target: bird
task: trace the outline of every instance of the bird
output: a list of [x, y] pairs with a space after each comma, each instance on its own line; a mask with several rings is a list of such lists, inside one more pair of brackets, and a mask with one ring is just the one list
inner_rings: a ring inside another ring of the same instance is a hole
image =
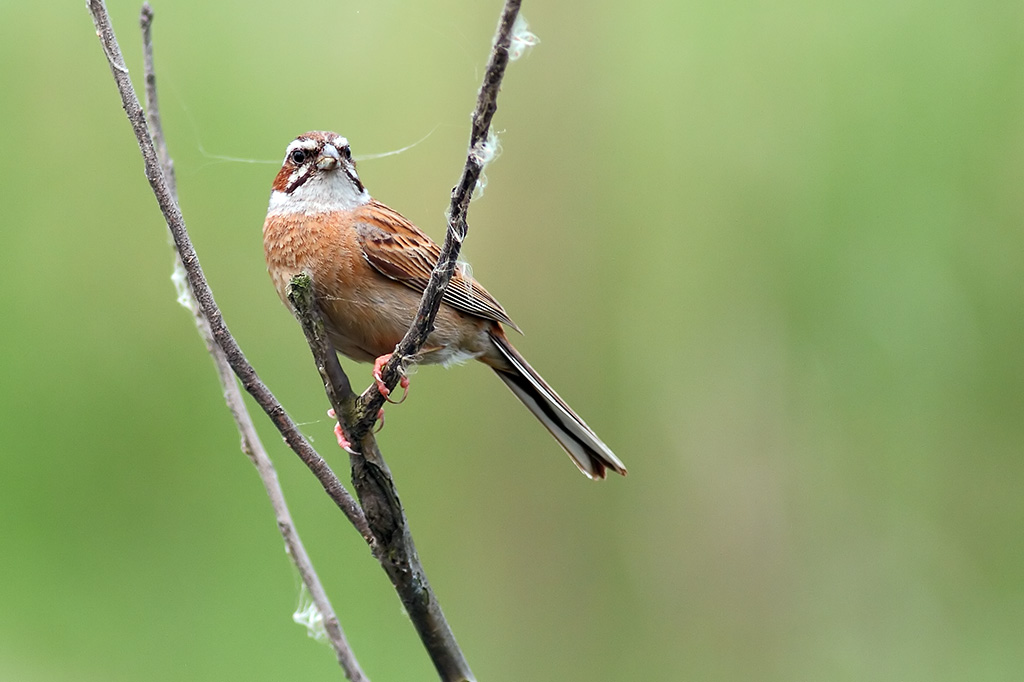
[[[299, 274], [308, 274], [331, 342], [339, 353], [358, 362], [374, 362], [374, 377], [386, 398], [389, 392], [380, 379], [380, 370], [411, 324], [432, 271], [440, 256], [440, 247], [403, 215], [371, 197], [357, 174], [348, 139], [333, 132], [313, 131], [300, 135], [287, 146], [283, 164], [274, 180], [262, 234], [267, 268], [279, 296], [290, 310], [287, 294], [290, 279]], [[520, 331], [499, 302], [464, 269], [457, 267], [444, 294], [432, 331], [414, 360], [416, 364], [440, 364], [447, 366], [474, 359], [490, 367], [552, 435], [584, 475], [595, 480], [605, 478], [607, 469], [625, 476], [627, 469], [614, 453], [530, 365], [510, 342], [503, 327]]]

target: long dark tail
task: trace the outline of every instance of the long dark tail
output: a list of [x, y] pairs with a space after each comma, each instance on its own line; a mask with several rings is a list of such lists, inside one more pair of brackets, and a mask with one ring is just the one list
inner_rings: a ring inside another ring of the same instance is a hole
[[502, 334], [492, 334], [492, 339], [511, 369], [494, 368], [495, 372], [521, 401], [545, 426], [584, 474], [592, 479], [604, 479], [607, 468], [624, 476], [628, 472], [623, 464], [586, 424], [528, 363]]

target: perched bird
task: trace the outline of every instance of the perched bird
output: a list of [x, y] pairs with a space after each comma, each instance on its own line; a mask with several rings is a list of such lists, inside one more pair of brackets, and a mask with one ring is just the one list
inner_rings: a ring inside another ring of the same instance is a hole
[[[283, 164], [274, 181], [263, 233], [266, 262], [275, 287], [286, 306], [288, 281], [299, 272], [309, 274], [330, 338], [337, 351], [355, 361], [375, 362], [374, 375], [386, 396], [387, 390], [380, 380], [379, 371], [412, 322], [422, 293], [441, 252], [437, 244], [399, 213], [372, 198], [358, 178], [347, 139], [334, 133], [314, 131], [297, 137], [287, 148]], [[443, 297], [434, 328], [415, 362], [450, 364], [474, 358], [489, 366], [551, 433], [583, 473], [594, 480], [604, 478], [607, 468], [625, 476], [627, 468], [512, 346], [501, 325], [519, 330], [499, 303], [470, 276], [457, 268]]]

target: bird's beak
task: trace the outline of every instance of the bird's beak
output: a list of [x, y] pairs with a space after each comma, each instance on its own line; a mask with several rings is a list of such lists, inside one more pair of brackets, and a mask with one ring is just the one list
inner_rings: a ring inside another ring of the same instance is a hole
[[326, 144], [318, 158], [316, 164], [318, 169], [323, 170], [331, 170], [335, 169], [340, 165], [341, 161], [340, 155], [337, 149], [332, 144]]

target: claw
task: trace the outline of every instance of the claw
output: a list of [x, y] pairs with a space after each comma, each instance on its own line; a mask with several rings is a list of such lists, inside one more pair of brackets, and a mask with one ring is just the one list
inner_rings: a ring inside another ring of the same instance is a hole
[[336, 436], [339, 447], [351, 454], [356, 454], [353, 449], [350, 443], [344, 434], [344, 433], [340, 423], [335, 426], [334, 432]]
[[[352, 447], [350, 442], [345, 435], [340, 422], [336, 424], [334, 431], [338, 444], [341, 448], [350, 454], [357, 454]], [[336, 418], [336, 414], [333, 408], [328, 410], [327, 414], [331, 419]]]
[[[350, 454], [358, 454], [352, 447], [351, 443], [347, 438], [339, 421], [334, 428], [334, 433], [337, 439], [338, 445], [344, 450]], [[376, 422], [373, 433], [378, 433], [383, 429], [385, 414], [383, 408], [378, 410]], [[333, 407], [326, 412], [329, 418], [336, 419], [336, 414]]]
[[403, 394], [402, 398], [396, 401], [390, 398], [391, 391], [384, 382], [381, 376], [381, 372], [384, 366], [391, 358], [393, 354], [386, 354], [376, 358], [372, 375], [382, 396], [389, 402], [393, 404], [401, 404], [407, 397], [410, 384], [409, 378], [403, 375], [400, 379], [399, 384], [403, 390]]

